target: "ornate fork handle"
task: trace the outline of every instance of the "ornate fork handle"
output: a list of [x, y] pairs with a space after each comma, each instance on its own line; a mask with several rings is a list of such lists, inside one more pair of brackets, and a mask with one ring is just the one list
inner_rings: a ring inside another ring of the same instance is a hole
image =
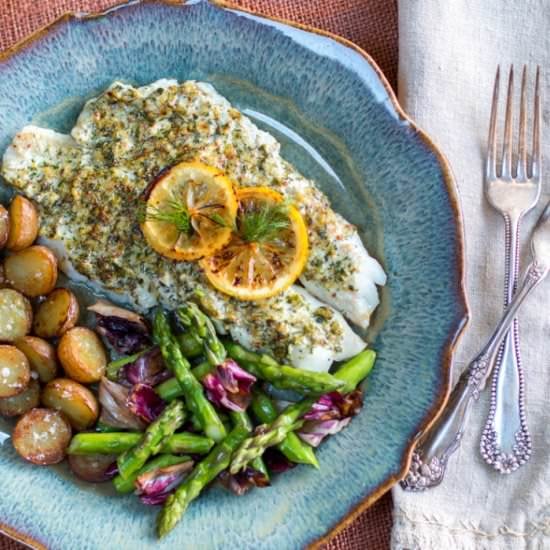
[[[510, 329], [505, 338], [495, 362], [491, 387], [489, 411], [480, 441], [480, 452], [485, 461], [501, 473], [507, 474], [516, 470], [531, 457], [531, 440], [526, 420], [524, 397], [525, 385], [519, 343], [519, 320], [515, 318]], [[504, 307], [508, 306], [516, 289], [519, 266], [518, 238], [521, 220], [521, 216], [505, 216], [506, 252], [505, 294]]]
[[406, 490], [420, 491], [439, 484], [443, 479], [448, 459], [453, 452], [457, 449], [464, 434], [470, 409], [484, 388], [491, 373], [495, 358], [503, 338], [508, 331], [519, 309], [526, 298], [532, 291], [547, 275], [549, 269], [532, 262], [529, 267], [522, 283], [486, 345], [461, 376], [451, 395], [447, 405], [432, 427], [422, 435], [413, 454], [410, 471], [400, 485]]

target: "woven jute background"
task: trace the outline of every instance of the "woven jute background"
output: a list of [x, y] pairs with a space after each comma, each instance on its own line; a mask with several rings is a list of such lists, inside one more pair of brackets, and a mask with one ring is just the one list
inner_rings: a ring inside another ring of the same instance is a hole
[[[397, 0], [232, 0], [233, 4], [262, 14], [279, 17], [324, 29], [349, 39], [367, 51], [379, 65], [393, 87], [396, 83], [397, 67]], [[0, 0], [0, 50], [4, 50], [66, 12], [87, 12], [101, 10], [121, 2], [113, 0]], [[388, 550], [391, 522], [391, 497], [387, 495], [360, 515], [356, 520], [337, 535], [326, 545], [325, 550]], [[24, 546], [0, 535], [0, 550], [24, 550]]]

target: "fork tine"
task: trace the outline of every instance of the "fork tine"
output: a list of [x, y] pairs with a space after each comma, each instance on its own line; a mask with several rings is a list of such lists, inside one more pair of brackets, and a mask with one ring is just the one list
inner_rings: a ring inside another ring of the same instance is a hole
[[514, 73], [512, 64], [510, 70], [508, 84], [504, 131], [504, 136], [502, 156], [502, 170], [501, 177], [506, 178], [512, 178], [512, 125], [513, 127], [512, 116], [513, 88]]
[[540, 177], [541, 154], [540, 147], [540, 115], [541, 117], [540, 108], [540, 66], [537, 66], [536, 76], [535, 93], [534, 122], [533, 120], [533, 141], [532, 164], [532, 177], [536, 178]]
[[526, 89], [527, 67], [528, 66], [524, 65], [522, 74], [521, 89], [520, 111], [519, 124], [518, 151], [517, 176], [517, 180], [523, 180], [527, 178], [527, 167], [526, 144]]
[[486, 179], [492, 179], [496, 178], [496, 163], [497, 161], [496, 156], [497, 152], [496, 133], [496, 122], [497, 118], [500, 78], [500, 66], [497, 66], [496, 76], [495, 77], [493, 95], [490, 119], [487, 155], [486, 168]]

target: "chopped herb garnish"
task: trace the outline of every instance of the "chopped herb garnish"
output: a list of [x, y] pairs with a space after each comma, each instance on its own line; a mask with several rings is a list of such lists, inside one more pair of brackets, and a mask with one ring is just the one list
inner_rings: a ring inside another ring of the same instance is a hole
[[264, 204], [260, 208], [243, 213], [238, 219], [238, 226], [239, 232], [243, 239], [249, 242], [266, 242], [277, 238], [281, 231], [287, 229], [290, 223], [288, 215], [288, 206], [285, 202], [275, 204]]

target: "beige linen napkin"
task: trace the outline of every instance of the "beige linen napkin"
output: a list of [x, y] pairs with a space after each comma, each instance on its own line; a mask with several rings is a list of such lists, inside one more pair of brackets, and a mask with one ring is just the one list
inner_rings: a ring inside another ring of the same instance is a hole
[[[550, 101], [550, 0], [399, 0], [400, 63], [399, 68], [399, 89], [401, 101], [407, 111], [433, 138], [450, 161], [460, 193], [465, 223], [467, 286], [472, 318], [458, 349], [454, 366], [455, 379], [484, 343], [501, 312], [503, 291], [503, 227], [501, 219], [484, 200], [482, 172], [494, 75], [498, 62], [505, 68], [505, 82], [509, 63], [530, 65], [532, 78], [536, 64], [541, 66], [544, 78], [543, 95], [544, 110], [543, 137], [543, 193], [536, 212], [530, 214], [523, 226], [522, 259], [525, 266], [527, 236], [543, 206], [550, 197], [550, 134], [549, 123]], [[532, 434], [533, 452], [530, 462], [511, 475], [503, 476], [485, 465], [479, 454], [478, 443], [488, 408], [488, 394], [483, 395], [477, 404], [461, 447], [451, 458], [443, 485], [420, 494], [405, 493], [397, 486], [393, 492], [395, 505], [392, 544], [394, 549], [550, 549], [550, 281], [545, 281], [520, 315], [521, 346], [526, 374], [528, 422]]]

